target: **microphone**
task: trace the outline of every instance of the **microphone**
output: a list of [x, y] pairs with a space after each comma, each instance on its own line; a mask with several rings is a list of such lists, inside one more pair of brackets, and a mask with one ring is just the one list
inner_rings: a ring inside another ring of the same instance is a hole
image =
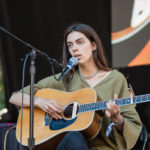
[[73, 67], [78, 64], [78, 59], [75, 57], [71, 57], [69, 60], [69, 62], [65, 68], [63, 70], [61, 74], [58, 79], [59, 80], [61, 80]]

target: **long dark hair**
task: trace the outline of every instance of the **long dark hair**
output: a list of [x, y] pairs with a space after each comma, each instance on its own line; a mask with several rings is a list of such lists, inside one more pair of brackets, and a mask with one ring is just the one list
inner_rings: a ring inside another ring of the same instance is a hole
[[[69, 52], [69, 50], [67, 44], [67, 38], [68, 34], [74, 31], [77, 31], [82, 33], [92, 42], [90, 43], [95, 42], [96, 44], [97, 49], [93, 51], [93, 53], [94, 61], [96, 65], [99, 69], [102, 69], [107, 71], [111, 70], [108, 65], [104, 52], [103, 48], [102, 43], [99, 37], [93, 28], [88, 25], [80, 23], [73, 23], [73, 24], [67, 27], [64, 33], [64, 37], [63, 50], [63, 58], [62, 60], [63, 66], [66, 66], [71, 56]], [[75, 69], [69, 74], [64, 78], [65, 84], [70, 82], [68, 82], [72, 77], [75, 70], [76, 72], [77, 67], [75, 67]]]

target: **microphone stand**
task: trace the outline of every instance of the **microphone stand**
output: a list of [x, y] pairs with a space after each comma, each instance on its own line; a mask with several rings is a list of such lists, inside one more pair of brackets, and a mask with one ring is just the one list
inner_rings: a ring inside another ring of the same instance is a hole
[[36, 70], [35, 65], [36, 51], [33, 49], [32, 48], [31, 55], [31, 59], [30, 74], [31, 76], [30, 81], [31, 79], [30, 83], [31, 81], [30, 88], [30, 124], [29, 135], [28, 142], [28, 146], [30, 150], [34, 149], [35, 138], [34, 137], [34, 88], [35, 70], [35, 68]]
[[37, 52], [42, 56], [46, 57], [51, 64], [55, 64], [54, 63], [61, 67], [62, 67], [61, 64], [60, 64], [53, 58], [49, 58], [47, 54], [43, 52], [42, 52], [34, 47], [28, 43], [25, 42], [11, 33], [7, 31], [7, 30], [0, 26], [0, 32], [2, 32], [11, 37], [15, 39], [25, 45], [25, 47], [31, 50], [30, 57], [31, 55], [30, 72], [30, 77], [31, 75], [30, 82], [30, 125], [29, 123], [30, 127], [29, 132], [28, 145], [29, 149], [32, 150], [34, 149], [35, 140], [34, 135], [34, 88], [35, 74], [35, 70], [36, 70], [35, 66], [36, 52]]

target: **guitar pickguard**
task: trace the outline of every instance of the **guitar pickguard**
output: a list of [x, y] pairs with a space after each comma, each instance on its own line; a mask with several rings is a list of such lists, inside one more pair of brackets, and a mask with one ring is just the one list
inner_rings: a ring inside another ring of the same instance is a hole
[[50, 130], [57, 130], [62, 129], [70, 125], [75, 122], [75, 121], [77, 118], [76, 116], [76, 118], [69, 120], [62, 119], [58, 120], [57, 120], [53, 118], [50, 122], [49, 126]]

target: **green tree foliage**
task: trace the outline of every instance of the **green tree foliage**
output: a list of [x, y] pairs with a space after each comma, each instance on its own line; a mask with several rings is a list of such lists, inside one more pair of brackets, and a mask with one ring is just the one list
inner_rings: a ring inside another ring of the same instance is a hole
[[0, 67], [0, 110], [4, 108], [5, 108], [5, 102], [4, 91], [4, 87], [3, 83], [2, 74], [1, 65]]

